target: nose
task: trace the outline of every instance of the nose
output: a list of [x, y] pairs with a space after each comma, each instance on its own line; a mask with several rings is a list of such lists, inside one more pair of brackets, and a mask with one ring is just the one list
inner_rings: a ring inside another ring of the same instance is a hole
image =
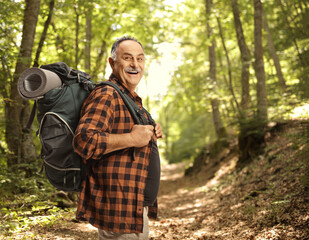
[[138, 64], [137, 59], [133, 57], [131, 62], [130, 63], [131, 66], [136, 67]]

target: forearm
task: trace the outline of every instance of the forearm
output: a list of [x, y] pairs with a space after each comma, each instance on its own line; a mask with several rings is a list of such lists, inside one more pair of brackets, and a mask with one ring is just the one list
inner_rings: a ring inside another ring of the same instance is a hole
[[149, 125], [134, 125], [132, 131], [129, 133], [116, 134], [112, 134], [91, 129], [87, 129], [83, 128], [79, 131], [78, 131], [74, 138], [73, 145], [75, 152], [81, 156], [85, 160], [91, 159], [98, 160], [102, 159], [103, 155], [119, 150], [134, 147], [142, 147], [147, 145], [151, 139], [153, 132], [153, 126]]
[[124, 134], [109, 134], [108, 140], [104, 154], [107, 154], [111, 152], [123, 149], [134, 147], [134, 144], [131, 136], [130, 133], [126, 133]]
[[130, 133], [118, 134], [110, 134], [108, 135], [108, 139], [104, 153], [105, 154], [115, 151], [128, 148], [135, 147], [142, 147], [147, 145], [151, 139], [153, 135], [153, 126], [149, 125], [134, 125]]

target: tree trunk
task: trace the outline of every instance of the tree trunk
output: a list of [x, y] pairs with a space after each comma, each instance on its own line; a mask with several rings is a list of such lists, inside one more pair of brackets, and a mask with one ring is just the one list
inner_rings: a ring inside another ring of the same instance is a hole
[[216, 84], [217, 86], [216, 77], [216, 63], [215, 44], [215, 40], [213, 34], [213, 30], [211, 26], [210, 25], [210, 19], [212, 4], [212, 0], [206, 0], [206, 4], [207, 24], [207, 31], [208, 39], [212, 41], [211, 42], [210, 46], [208, 47], [209, 55], [209, 61], [210, 65], [209, 70], [209, 77], [211, 82], [213, 86], [213, 91], [215, 94], [211, 101], [212, 110], [213, 122], [218, 140], [223, 139], [227, 137], [227, 133], [222, 121], [220, 110], [219, 106], [220, 106], [218, 98], [216, 95]]
[[248, 109], [251, 99], [250, 101], [250, 87], [249, 80], [250, 74], [249, 70], [250, 62], [250, 53], [247, 45], [245, 39], [243, 31], [242, 24], [240, 20], [240, 16], [238, 6], [238, 0], [231, 0], [234, 19], [235, 28], [237, 37], [238, 45], [240, 50], [241, 56], [241, 62], [242, 66], [241, 75], [241, 85], [242, 89], [241, 96], [241, 107], [244, 112]]
[[107, 48], [107, 44], [106, 39], [109, 39], [113, 32], [113, 30], [109, 28], [105, 33], [105, 34], [102, 38], [102, 42], [99, 53], [96, 59], [96, 63], [92, 72], [92, 78], [96, 80], [97, 79], [98, 79], [99, 70], [102, 69], [103, 74], [103, 78], [105, 74], [105, 70], [107, 62], [107, 52], [108, 54]]
[[249, 163], [257, 156], [262, 152], [265, 145], [265, 126], [267, 122], [267, 98], [266, 89], [265, 74], [263, 56], [262, 33], [263, 20], [262, 19], [262, 5], [260, 0], [253, 0], [254, 6], [254, 50], [255, 64], [254, 62], [255, 73], [257, 80], [257, 119], [245, 119], [240, 125], [240, 132], [238, 136], [238, 144], [240, 152], [239, 159], [237, 163], [237, 168], [241, 168]]
[[211, 100], [212, 112], [213, 121], [215, 128], [216, 135], [219, 140], [227, 137], [227, 133], [222, 121], [221, 117], [221, 113], [219, 107], [220, 106], [219, 101], [217, 98], [215, 98]]
[[231, 64], [227, 48], [226, 49], [225, 41], [221, 25], [219, 17], [217, 17], [217, 21], [220, 35], [222, 44], [224, 50], [227, 63], [228, 67], [228, 73], [229, 81], [228, 86], [233, 98], [235, 103], [236, 103], [237, 108], [238, 116], [241, 117], [241, 110], [238, 103], [237, 99], [234, 92], [233, 85], [232, 75]]
[[253, 0], [254, 4], [254, 43], [255, 49], [254, 47], [255, 65], [255, 73], [257, 80], [257, 115], [258, 121], [265, 124], [268, 118], [267, 109], [267, 99], [266, 86], [265, 75], [263, 55], [262, 34], [262, 28], [263, 24], [262, 15], [262, 4], [260, 0]]
[[[105, 61], [102, 65], [102, 61], [104, 61], [107, 57], [107, 44], [105, 38], [103, 38], [99, 53], [96, 59], [96, 63], [93, 70], [91, 74], [93, 79], [95, 80], [98, 79], [99, 70], [102, 69], [103, 73], [103, 77], [105, 74], [105, 68], [106, 64]], [[102, 66], [103, 64], [103, 68]]]
[[85, 68], [86, 72], [90, 73], [91, 69], [91, 48], [92, 30], [92, 10], [93, 9], [89, 8], [86, 13], [86, 36], [85, 53], [85, 58], [86, 56], [85, 63]]
[[286, 82], [284, 77], [282, 73], [280, 62], [279, 58], [276, 52], [275, 46], [273, 42], [273, 40], [270, 29], [269, 28], [267, 18], [264, 10], [263, 13], [263, 18], [264, 28], [267, 34], [267, 36], [268, 48], [271, 56], [274, 62], [275, 67], [278, 79], [281, 87], [283, 91], [286, 91]]
[[286, 23], [291, 34], [292, 40], [294, 44], [296, 50], [301, 64], [303, 69], [305, 70], [308, 64], [305, 58], [302, 57], [300, 46], [299, 48], [297, 40], [295, 36], [295, 32], [291, 26], [292, 25], [296, 25], [292, 22], [294, 21], [289, 20], [289, 15], [288, 11], [286, 11], [285, 7], [282, 2], [281, 0], [278, 0], [280, 7], [282, 11], [286, 17], [286, 19], [285, 19], [287, 23]]
[[75, 15], [76, 13], [75, 20], [75, 69], [78, 69], [79, 57], [79, 18], [78, 7], [77, 2], [75, 6], [74, 5]]
[[44, 24], [44, 28], [40, 39], [39, 44], [37, 49], [35, 58], [34, 62], [33, 67], [38, 67], [39, 65], [39, 59], [42, 49], [43, 45], [47, 35], [48, 28], [51, 22], [54, 8], [55, 2], [55, 0], [51, 0], [49, 4], [49, 13], [47, 18]]
[[10, 166], [23, 162], [29, 162], [37, 157], [36, 151], [34, 145], [32, 134], [24, 132], [23, 130], [27, 120], [28, 120], [30, 111], [29, 106], [29, 102], [22, 99], [19, 95], [17, 88], [18, 79], [21, 73], [31, 66], [31, 58], [37, 22], [40, 6], [40, 0], [27, 0], [23, 20], [23, 25], [22, 38], [19, 56], [16, 65], [13, 80], [11, 83], [10, 96], [10, 101], [7, 101], [5, 105], [6, 111], [6, 141], [9, 149], [8, 164]]
[[165, 108], [163, 114], [162, 121], [163, 119], [162, 125], [163, 123], [162, 127], [164, 128], [164, 136], [163, 140], [165, 144], [165, 153], [164, 151], [165, 159], [167, 159], [169, 162], [170, 160], [169, 158], [171, 150], [170, 149], [170, 145], [169, 141], [170, 135], [169, 133], [170, 127], [169, 117], [170, 111], [169, 112], [170, 105], [168, 105], [163, 108]]

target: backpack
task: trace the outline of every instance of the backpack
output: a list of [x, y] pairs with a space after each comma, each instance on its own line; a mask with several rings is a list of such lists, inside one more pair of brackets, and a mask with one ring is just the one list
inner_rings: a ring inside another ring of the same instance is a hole
[[[77, 192], [81, 190], [81, 184], [86, 175], [87, 166], [83, 162], [80, 156], [74, 152], [72, 143], [75, 130], [78, 124], [80, 116], [80, 111], [84, 102], [94, 88], [98, 86], [106, 85], [110, 85], [118, 91], [129, 110], [134, 120], [135, 124], [150, 124], [143, 113], [147, 114], [151, 124], [155, 125], [150, 115], [144, 108], [140, 109], [131, 98], [114, 83], [105, 81], [98, 84], [94, 84], [90, 77], [90, 75], [78, 70], [72, 69], [62, 62], [52, 64], [42, 65], [40, 68], [54, 72], [59, 76], [62, 82], [61, 88], [55, 88], [45, 93], [44, 98], [38, 99], [35, 103], [28, 123], [26, 128], [30, 129], [35, 113], [38, 108], [37, 117], [39, 124], [38, 134], [41, 144], [41, 157], [43, 161], [42, 171], [44, 167], [46, 177], [55, 188], [68, 192]], [[135, 152], [133, 148], [133, 157]]]

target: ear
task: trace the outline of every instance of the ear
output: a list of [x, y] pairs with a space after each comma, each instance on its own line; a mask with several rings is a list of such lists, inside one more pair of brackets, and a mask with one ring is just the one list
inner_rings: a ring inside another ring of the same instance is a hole
[[114, 60], [110, 57], [108, 58], [109, 62], [109, 63], [112, 69], [114, 68], [114, 64], [115, 64]]

